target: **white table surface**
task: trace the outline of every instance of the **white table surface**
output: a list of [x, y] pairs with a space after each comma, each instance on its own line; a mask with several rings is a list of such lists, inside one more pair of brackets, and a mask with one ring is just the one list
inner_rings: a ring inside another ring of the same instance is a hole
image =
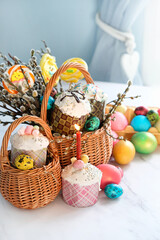
[[[54, 201], [45, 207], [40, 209], [30, 210], [17, 209], [8, 202], [0, 195], [0, 240], [57, 240], [61, 239], [70, 240], [115, 240], [119, 239], [126, 240], [160, 240], [160, 146], [156, 151], [149, 155], [136, 154], [135, 159], [128, 165], [122, 167], [124, 171], [124, 176], [120, 184], [124, 190], [122, 197], [116, 200], [108, 200], [103, 191], [99, 194], [99, 200], [94, 206], [80, 209], [69, 206], [64, 203], [60, 194]], [[129, 100], [123, 102], [129, 105], [137, 105], [155, 106], [160, 107], [160, 102], [159, 89], [155, 89], [144, 87], [136, 87], [132, 86], [128, 96], [140, 94], [142, 95], [141, 99]], [[97, 83], [109, 94], [109, 100], [114, 99], [117, 93], [122, 91], [126, 86], [121, 84]], [[1, 140], [6, 128], [0, 126], [0, 139]]]

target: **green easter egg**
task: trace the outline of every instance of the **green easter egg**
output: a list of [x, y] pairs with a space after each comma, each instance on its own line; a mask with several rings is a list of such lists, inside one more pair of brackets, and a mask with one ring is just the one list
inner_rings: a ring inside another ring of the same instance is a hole
[[89, 118], [88, 118], [85, 124], [85, 130], [89, 131], [93, 131], [98, 129], [100, 125], [100, 121], [98, 117], [93, 116]]
[[158, 121], [159, 117], [159, 116], [158, 112], [154, 110], [150, 110], [150, 112], [149, 110], [146, 116], [150, 122], [152, 126]]
[[131, 141], [133, 144], [137, 152], [141, 153], [146, 154], [152, 153], [156, 149], [157, 145], [157, 140], [155, 136], [151, 133], [147, 132], [139, 132], [135, 134], [134, 134], [131, 139]]

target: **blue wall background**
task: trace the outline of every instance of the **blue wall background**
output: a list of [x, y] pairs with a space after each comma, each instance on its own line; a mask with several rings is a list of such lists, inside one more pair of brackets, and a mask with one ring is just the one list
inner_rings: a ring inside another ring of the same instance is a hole
[[[73, 57], [81, 57], [89, 64], [93, 53], [96, 42], [96, 32], [95, 15], [101, 3], [101, 0], [44, 0], [46, 1], [38, 0], [0, 0], [0, 51], [6, 54], [9, 52], [13, 55], [17, 56], [24, 61], [27, 62], [29, 58], [31, 48], [40, 49], [43, 45], [41, 40], [45, 40], [52, 51], [52, 55], [56, 56], [58, 67], [67, 59]], [[136, 35], [137, 47], [140, 52], [142, 39], [142, 33], [141, 24], [143, 20], [142, 15], [141, 16], [134, 25], [133, 30]]]

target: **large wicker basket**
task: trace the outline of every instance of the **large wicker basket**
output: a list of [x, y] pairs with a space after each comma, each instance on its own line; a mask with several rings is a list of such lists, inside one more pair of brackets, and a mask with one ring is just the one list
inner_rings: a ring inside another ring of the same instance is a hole
[[[1, 193], [3, 197], [15, 206], [19, 208], [32, 209], [42, 207], [46, 205], [55, 199], [59, 192], [61, 188], [61, 167], [59, 162], [59, 158], [57, 153], [53, 147], [53, 142], [51, 142], [53, 139], [49, 126], [41, 119], [37, 117], [33, 116], [26, 116], [18, 119], [13, 122], [9, 127], [4, 136], [1, 149], [0, 158], [0, 187]], [[9, 152], [7, 149], [8, 144], [11, 134], [16, 127], [23, 122], [27, 121], [33, 121], [41, 125], [44, 130], [46, 135], [50, 142], [48, 150], [52, 155], [53, 158], [49, 164], [41, 168], [31, 170], [23, 171], [15, 168], [11, 166], [9, 158]]]
[[[110, 136], [106, 134], [104, 127], [102, 127], [102, 128], [94, 132], [88, 132], [83, 134], [82, 137], [82, 146], [85, 145], [82, 149], [82, 153], [84, 153], [88, 155], [91, 163], [95, 165], [106, 163], [109, 161], [112, 151], [112, 139]], [[47, 121], [47, 105], [50, 94], [55, 83], [58, 77], [69, 68], [76, 68], [81, 71], [84, 76], [87, 83], [90, 84], [90, 83], [94, 84], [93, 80], [90, 75], [88, 71], [86, 71], [84, 67], [81, 65], [77, 63], [67, 63], [63, 65], [54, 73], [54, 74], [47, 85], [42, 103], [41, 110], [41, 118], [45, 121]], [[54, 138], [55, 142], [55, 146], [58, 151], [62, 168], [63, 168], [69, 164], [70, 164], [70, 161], [71, 157], [76, 156], [76, 144], [73, 144], [74, 138], [71, 137], [70, 139], [64, 138], [61, 136], [57, 136], [55, 137]], [[106, 130], [111, 134], [111, 130], [109, 125]], [[86, 144], [83, 144], [85, 140]]]

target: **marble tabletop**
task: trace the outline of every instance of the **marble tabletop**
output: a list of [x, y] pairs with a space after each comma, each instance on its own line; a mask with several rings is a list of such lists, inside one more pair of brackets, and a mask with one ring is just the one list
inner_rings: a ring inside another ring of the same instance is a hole
[[[123, 166], [124, 176], [120, 184], [123, 187], [124, 193], [121, 198], [114, 200], [108, 200], [102, 190], [99, 195], [99, 200], [94, 206], [86, 208], [76, 208], [66, 205], [62, 199], [61, 194], [51, 203], [45, 207], [40, 209], [30, 210], [17, 209], [8, 202], [0, 195], [0, 240], [64, 240], [77, 240], [81, 239], [88, 240], [115, 240], [119, 239], [126, 240], [160, 240], [160, 192], [159, 188], [160, 178], [160, 146], [158, 146], [155, 152], [148, 155], [136, 154], [135, 158], [130, 164]], [[126, 105], [137, 105], [160, 106], [160, 98], [158, 88], [140, 87], [133, 86], [129, 92], [128, 96], [140, 94], [143, 96], [139, 99], [132, 100], [126, 100]], [[110, 100], [116, 97], [117, 92], [122, 92], [126, 85], [120, 84], [98, 83], [108, 94]], [[0, 143], [6, 127], [0, 126]]]

